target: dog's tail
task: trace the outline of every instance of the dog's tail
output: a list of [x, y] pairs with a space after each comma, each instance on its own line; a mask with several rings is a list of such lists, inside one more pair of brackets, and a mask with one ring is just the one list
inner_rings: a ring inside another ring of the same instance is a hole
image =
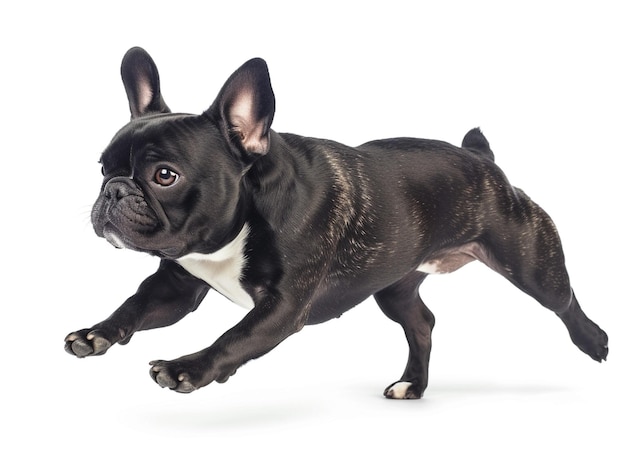
[[490, 147], [489, 143], [479, 128], [478, 127], [471, 130], [467, 133], [463, 139], [461, 147], [467, 149], [477, 152], [485, 157], [489, 158], [490, 160], [495, 161], [495, 157], [493, 152]]

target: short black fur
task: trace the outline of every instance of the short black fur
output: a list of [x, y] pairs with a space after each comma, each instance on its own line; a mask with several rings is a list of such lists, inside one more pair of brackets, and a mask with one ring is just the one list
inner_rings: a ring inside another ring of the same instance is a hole
[[78, 357], [103, 354], [115, 343], [125, 344], [136, 331], [172, 325], [197, 307], [211, 287], [251, 310], [242, 320], [207, 349], [175, 360], [151, 362], [150, 374], [160, 386], [188, 393], [214, 381], [225, 382], [241, 365], [264, 354], [306, 325], [333, 319], [373, 295], [383, 312], [404, 328], [411, 353], [403, 375], [384, 391], [388, 398], [420, 398], [426, 389], [434, 317], [421, 298], [418, 289], [430, 273], [446, 273], [479, 259], [561, 318], [575, 344], [597, 362], [607, 358], [608, 335], [584, 315], [571, 288], [557, 231], [547, 214], [520, 190], [512, 186], [494, 160], [488, 141], [477, 127], [466, 134], [460, 148], [440, 141], [406, 138], [373, 141], [354, 148], [330, 141], [272, 131], [275, 101], [265, 61], [253, 59], [234, 72], [205, 113], [198, 115], [172, 114], [161, 96], [159, 74], [151, 57], [140, 48], [132, 48], [122, 61], [122, 74], [131, 112], [131, 121], [118, 132], [102, 156], [104, 181], [91, 215], [95, 231], [114, 245], [149, 253], [162, 258], [159, 268], [108, 320], [66, 336], [66, 351]]

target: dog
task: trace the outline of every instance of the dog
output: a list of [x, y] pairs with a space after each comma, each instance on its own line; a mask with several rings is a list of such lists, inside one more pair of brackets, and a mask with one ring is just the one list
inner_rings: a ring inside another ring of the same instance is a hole
[[150, 375], [158, 385], [186, 394], [214, 382], [225, 382], [243, 364], [263, 355], [305, 326], [336, 318], [372, 295], [385, 315], [403, 327], [411, 353], [402, 377], [384, 390], [385, 398], [418, 400], [426, 391], [434, 316], [419, 296], [419, 288], [428, 275], [451, 272], [478, 259], [561, 318], [574, 344], [595, 361], [607, 360], [608, 335], [584, 314], [570, 285], [559, 235], [550, 217], [521, 190], [512, 186], [495, 162], [488, 141], [477, 127], [466, 134], [460, 148], [441, 141], [407, 138], [372, 141], [355, 148], [330, 141], [272, 131], [275, 99], [266, 62], [257, 58], [246, 62], [228, 78], [211, 106], [201, 115], [172, 113], [161, 95], [159, 72], [152, 58], [141, 48], [131, 48], [123, 58], [121, 72], [132, 118], [115, 136], [101, 156], [103, 183], [91, 216], [95, 233], [116, 247], [145, 252], [160, 258], [160, 265], [110, 317], [88, 329], [73, 332], [65, 338], [65, 350], [78, 358], [104, 354], [113, 344], [127, 344], [135, 332], [172, 325], [197, 308], [211, 287], [250, 312], [205, 350], [172, 360], [151, 361]]

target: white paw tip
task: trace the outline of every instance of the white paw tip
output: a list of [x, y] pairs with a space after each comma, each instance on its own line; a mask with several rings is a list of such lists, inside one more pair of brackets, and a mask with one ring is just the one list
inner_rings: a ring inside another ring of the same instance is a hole
[[409, 388], [413, 384], [410, 382], [403, 382], [401, 381], [396, 383], [389, 387], [385, 393], [386, 398], [398, 399], [402, 399], [406, 398], [406, 394]]

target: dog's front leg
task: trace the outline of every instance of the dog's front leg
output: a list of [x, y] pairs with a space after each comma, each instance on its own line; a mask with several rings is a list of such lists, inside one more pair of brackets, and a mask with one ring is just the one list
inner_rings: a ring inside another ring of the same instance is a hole
[[172, 325], [197, 308], [210, 288], [206, 283], [194, 277], [173, 261], [162, 260], [158, 270], [141, 284], [135, 295], [126, 300], [110, 317], [88, 329], [83, 329], [69, 334], [65, 339], [65, 351], [80, 358], [90, 356], [103, 354], [115, 343], [126, 344], [136, 331], [152, 329]]
[[225, 382], [243, 364], [268, 352], [289, 336], [300, 330], [304, 325], [307, 314], [306, 310], [296, 304], [274, 299], [264, 301], [251, 310], [242, 321], [225, 333], [211, 346], [199, 352], [170, 361], [159, 360], [151, 362], [150, 374], [159, 385], [183, 393], [189, 393], [214, 381]]

